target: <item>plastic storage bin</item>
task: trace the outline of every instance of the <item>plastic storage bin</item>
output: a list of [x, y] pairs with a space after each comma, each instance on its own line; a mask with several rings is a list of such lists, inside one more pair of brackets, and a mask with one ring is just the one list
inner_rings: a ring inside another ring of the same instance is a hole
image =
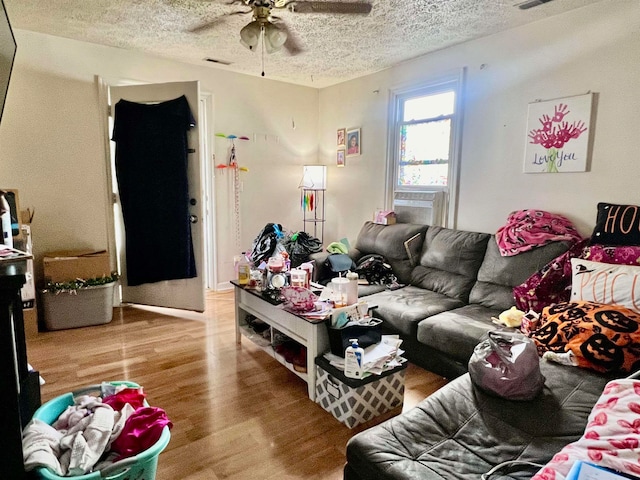
[[113, 317], [113, 289], [116, 282], [112, 282], [107, 284], [78, 289], [76, 293], [62, 292], [58, 293], [42, 292], [41, 301], [43, 308], [45, 327], [50, 330], [67, 329], [109, 323]]
[[[164, 427], [161, 436], [153, 446], [135, 456], [124, 459], [102, 470], [79, 476], [67, 477], [62, 477], [45, 468], [38, 468], [34, 470], [36, 478], [50, 480], [97, 480], [101, 479], [116, 480], [154, 480], [156, 473], [159, 454], [166, 448], [170, 439], [170, 431], [168, 427]], [[85, 394], [100, 390], [100, 385], [94, 385], [55, 398], [45, 403], [34, 413], [33, 417], [49, 424], [53, 424], [66, 409], [74, 404], [74, 396]], [[116, 385], [125, 385], [132, 388], [136, 388], [140, 386], [132, 382], [109, 382]]]
[[325, 410], [330, 413], [338, 420], [350, 428], [370, 420], [377, 416], [390, 411], [403, 405], [405, 386], [404, 382], [407, 363], [401, 365], [380, 375], [372, 375], [363, 379], [354, 379], [346, 377], [344, 373], [329, 363], [322, 355], [315, 359], [316, 373], [316, 402]]

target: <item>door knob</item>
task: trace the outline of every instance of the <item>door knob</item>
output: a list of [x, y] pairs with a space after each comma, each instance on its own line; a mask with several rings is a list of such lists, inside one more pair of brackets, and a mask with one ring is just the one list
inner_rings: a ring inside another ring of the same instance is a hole
[[193, 214], [189, 216], [189, 219], [190, 223], [194, 224], [198, 222], [199, 219], [198, 219], [197, 215], [193, 215]]

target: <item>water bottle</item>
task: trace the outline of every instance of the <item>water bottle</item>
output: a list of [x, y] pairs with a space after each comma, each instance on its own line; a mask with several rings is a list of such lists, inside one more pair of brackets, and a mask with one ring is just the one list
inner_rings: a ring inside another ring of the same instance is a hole
[[362, 379], [363, 373], [364, 349], [359, 347], [357, 339], [350, 339], [351, 345], [345, 349], [345, 360], [344, 373], [347, 378]]

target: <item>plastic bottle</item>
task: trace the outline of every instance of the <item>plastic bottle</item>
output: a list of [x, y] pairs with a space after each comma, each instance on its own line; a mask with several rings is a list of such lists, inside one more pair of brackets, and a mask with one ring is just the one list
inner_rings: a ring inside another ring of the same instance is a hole
[[345, 349], [345, 360], [344, 373], [347, 378], [361, 379], [363, 375], [363, 371], [364, 349], [359, 347], [357, 339], [350, 339], [351, 345]]
[[358, 274], [354, 272], [349, 271], [346, 275], [346, 277], [349, 281], [347, 288], [347, 305], [352, 305], [358, 302]]
[[243, 252], [238, 261], [237, 267], [238, 277], [238, 281], [239, 285], [245, 286], [249, 284], [251, 274], [250, 269], [250, 264], [246, 257], [245, 252]]

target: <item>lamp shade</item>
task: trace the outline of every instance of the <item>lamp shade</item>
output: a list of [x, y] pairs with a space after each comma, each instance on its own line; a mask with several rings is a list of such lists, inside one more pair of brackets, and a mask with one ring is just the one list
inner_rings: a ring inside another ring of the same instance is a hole
[[327, 167], [324, 165], [308, 165], [303, 167], [303, 178], [301, 184], [301, 188], [317, 190], [326, 190], [327, 180]]
[[287, 38], [287, 33], [283, 29], [273, 24], [269, 23], [264, 26], [264, 34], [263, 39], [265, 46], [266, 51], [270, 54], [281, 49]]
[[250, 50], [254, 50], [258, 45], [261, 32], [261, 24], [257, 21], [252, 21], [240, 30], [240, 43]]

